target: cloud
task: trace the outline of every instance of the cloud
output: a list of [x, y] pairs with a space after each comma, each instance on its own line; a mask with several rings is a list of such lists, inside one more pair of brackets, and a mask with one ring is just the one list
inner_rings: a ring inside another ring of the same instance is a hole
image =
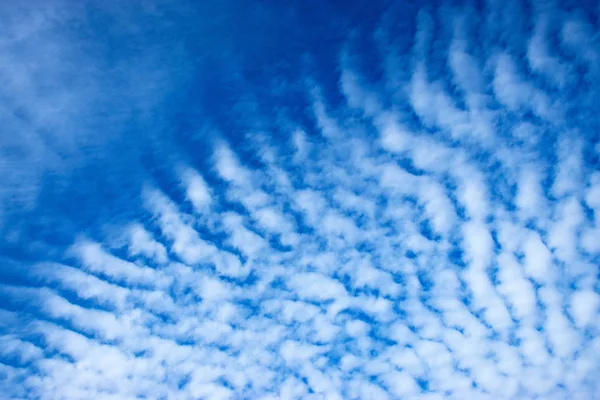
[[182, 173], [182, 180], [186, 188], [186, 194], [187, 198], [198, 212], [204, 212], [208, 207], [209, 209], [212, 199], [210, 189], [202, 177], [194, 169], [185, 169]]
[[[340, 42], [327, 35], [326, 52], [314, 41], [296, 67], [235, 58], [238, 34], [196, 30], [198, 7], [189, 3], [166, 8], [152, 2], [98, 10], [107, 21], [62, 8], [16, 11], [6, 17], [9, 35], [0, 44], [8, 68], [0, 77], [8, 86], [0, 104], [13, 104], [9, 126], [14, 132], [26, 121], [23, 139], [8, 134], [0, 140], [0, 165], [7, 170], [16, 165], [20, 150], [27, 166], [40, 156], [36, 169], [19, 168], [0, 189], [2, 204], [0, 232], [13, 220], [1, 247], [0, 324], [0, 389], [7, 398], [356, 399], [530, 399], [592, 398], [600, 387], [600, 288], [597, 275], [600, 223], [600, 176], [597, 171], [596, 96], [598, 92], [597, 25], [585, 19], [594, 13], [538, 3], [522, 17], [509, 18], [501, 3], [489, 2], [482, 9], [420, 6], [401, 14], [394, 7], [358, 21], [346, 10], [323, 17], [326, 7], [312, 10], [310, 25], [321, 34], [337, 32]], [[212, 37], [226, 80], [193, 56], [190, 61], [171, 48], [180, 42], [194, 51], [193, 41]], [[275, 13], [258, 4], [240, 20], [235, 12], [248, 6], [226, 3], [214, 12], [225, 26], [249, 27]], [[115, 132], [100, 135], [104, 125], [91, 129], [97, 113], [115, 114], [123, 106], [119, 100], [106, 109], [104, 99], [115, 94], [105, 82], [122, 82], [126, 116], [109, 120]], [[114, 49], [124, 61], [111, 66], [110, 57], [81, 55], [95, 46], [112, 48], [117, 38], [126, 47]], [[80, 61], [83, 76], [104, 77], [87, 86], [62, 76], [79, 69], [60, 58]], [[120, 20], [114, 31], [91, 42], [84, 40], [86, 29]], [[305, 9], [296, 4], [280, 17], [307, 28]], [[262, 51], [285, 46], [301, 51], [303, 43], [271, 37]], [[200, 77], [182, 86], [180, 61]], [[155, 39], [145, 58], [136, 50], [142, 39]], [[195, 105], [195, 92], [210, 92], [210, 101]], [[170, 33], [163, 43], [150, 27], [154, 21], [160, 33]], [[167, 54], [180, 55], [164, 65], [156, 61]], [[260, 49], [247, 34], [248, 48]], [[13, 66], [25, 64], [25, 75]], [[39, 133], [43, 126], [57, 134]]]

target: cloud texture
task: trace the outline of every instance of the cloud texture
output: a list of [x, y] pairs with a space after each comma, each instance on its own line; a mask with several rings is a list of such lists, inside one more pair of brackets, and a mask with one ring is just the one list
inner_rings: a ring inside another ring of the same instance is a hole
[[[366, 16], [360, 26], [352, 6], [337, 14], [334, 5], [314, 13], [316, 29], [331, 46], [324, 52], [311, 32], [305, 44], [290, 33], [277, 43], [259, 25], [278, 16], [307, 29], [306, 7], [256, 6], [239, 29], [253, 30], [243, 51], [243, 32], [226, 39], [200, 10], [147, 3], [132, 10], [109, 6], [100, 10], [60, 8], [13, 10], [4, 20], [8, 32], [0, 42], [4, 94], [0, 100], [7, 121], [0, 136], [1, 206], [0, 394], [14, 399], [593, 399], [600, 389], [600, 170], [600, 120], [597, 115], [600, 85], [599, 10], [541, 1], [535, 3], [490, 1], [480, 4], [405, 6], [389, 5]], [[84, 35], [112, 17], [117, 31], [92, 40]], [[228, 28], [240, 17], [229, 6], [214, 11]], [[110, 42], [136, 37], [129, 47], [116, 47], [115, 62], [110, 55]], [[190, 11], [212, 28], [193, 32]], [[199, 34], [216, 35], [212, 44], [185, 42]], [[142, 51], [137, 46], [155, 37], [164, 38]], [[224, 65], [220, 76], [212, 76], [212, 65]], [[265, 51], [253, 62], [247, 51]], [[289, 50], [267, 50], [272, 46], [297, 46]]]

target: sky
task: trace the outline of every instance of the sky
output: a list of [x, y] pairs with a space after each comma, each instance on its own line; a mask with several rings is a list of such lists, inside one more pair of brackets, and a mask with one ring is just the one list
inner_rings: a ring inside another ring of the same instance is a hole
[[566, 0], [399, 1], [149, 0], [115, 1], [0, 1], [0, 397], [4, 399], [551, 399], [594, 400], [600, 391], [600, 116], [600, 2]]

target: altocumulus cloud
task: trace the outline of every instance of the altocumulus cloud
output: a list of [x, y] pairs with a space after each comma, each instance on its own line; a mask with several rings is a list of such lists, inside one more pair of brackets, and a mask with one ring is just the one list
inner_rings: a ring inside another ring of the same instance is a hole
[[1, 68], [0, 199], [0, 398], [12, 399], [597, 399], [600, 371], [600, 117], [600, 10], [596, 5], [546, 1], [493, 1], [429, 4], [291, 4], [232, 2], [170, 5], [165, 2], [51, 2], [24, 4], [4, 1], [0, 45]]

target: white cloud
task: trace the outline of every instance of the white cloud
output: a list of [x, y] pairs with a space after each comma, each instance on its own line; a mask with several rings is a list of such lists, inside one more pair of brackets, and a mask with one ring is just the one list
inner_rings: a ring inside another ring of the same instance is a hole
[[557, 118], [557, 113], [546, 94], [538, 89], [530, 83], [522, 79], [521, 75], [518, 71], [514, 61], [511, 56], [505, 53], [497, 54], [496, 66], [493, 84], [494, 91], [497, 100], [511, 112], [518, 112], [522, 110], [530, 110], [541, 118], [551, 121]]
[[295, 290], [302, 299], [313, 300], [328, 300], [342, 298], [346, 296], [346, 291], [344, 287], [340, 282], [317, 273], [299, 273], [301, 274], [296, 274], [290, 279], [289, 284], [293, 290]]
[[492, 260], [494, 243], [490, 233], [487, 227], [481, 223], [473, 222], [468, 222], [463, 225], [462, 231], [463, 235], [463, 247], [471, 267], [476, 270], [483, 270], [487, 268]]
[[522, 218], [526, 219], [531, 218], [535, 218], [539, 216], [545, 216], [546, 210], [545, 198], [543, 192], [540, 175], [535, 169], [529, 168], [524, 168], [520, 171], [517, 186], [517, 193], [515, 201], [516, 205], [522, 213]]
[[523, 269], [514, 256], [508, 253], [503, 253], [498, 258], [499, 267], [498, 278], [499, 283], [498, 288], [499, 293], [505, 297], [512, 308], [513, 315], [520, 320], [527, 320], [531, 321], [535, 315], [537, 310], [535, 291], [533, 285], [529, 280], [525, 278]]
[[133, 224], [129, 230], [129, 251], [131, 255], [135, 256], [140, 254], [159, 263], [165, 263], [168, 259], [166, 250], [163, 244], [153, 239], [150, 233], [145, 230], [144, 227], [138, 224]]
[[215, 168], [220, 177], [229, 182], [242, 186], [244, 186], [250, 183], [250, 172], [241, 166], [237, 157], [232, 151], [227, 144], [221, 142], [216, 145], [214, 154], [215, 160]]
[[82, 240], [75, 243], [71, 250], [81, 261], [84, 267], [93, 273], [104, 274], [112, 278], [124, 281], [128, 284], [137, 284], [153, 286], [163, 286], [168, 283], [169, 278], [163, 276], [151, 268], [143, 266], [139, 266], [133, 263], [125, 261], [110, 254], [98, 243], [93, 242], [86, 240]]
[[551, 270], [552, 262], [552, 256], [550, 251], [542, 241], [538, 233], [533, 231], [530, 231], [523, 244], [523, 250], [525, 258], [524, 267], [525, 265], [525, 272], [533, 279], [540, 283], [544, 283], [553, 279]]
[[[600, 300], [597, 271], [600, 224], [600, 175], [594, 171], [593, 96], [597, 91], [594, 25], [556, 7], [535, 6], [523, 24], [534, 28], [525, 35], [504, 3], [493, 1], [481, 16], [478, 10], [446, 8], [419, 13], [412, 38], [395, 37], [400, 25], [393, 5], [375, 35], [385, 60], [364, 60], [352, 50], [361, 47], [359, 29], [341, 51], [337, 88], [304, 78], [306, 100], [296, 94], [297, 85], [284, 85], [295, 102], [290, 110], [265, 102], [272, 90], [258, 90], [255, 105], [226, 109], [233, 128], [227, 140], [211, 137], [205, 160], [180, 165], [178, 154], [121, 184], [139, 180], [141, 210], [125, 210], [118, 216], [86, 228], [87, 219], [66, 217], [55, 227], [38, 213], [22, 255], [14, 237], [2, 259], [7, 282], [0, 286], [0, 388], [9, 398], [76, 398], [436, 399], [591, 398], [597, 391]], [[11, 81], [7, 97], [22, 89], [26, 99], [34, 95], [28, 84]], [[56, 126], [53, 113], [30, 117]], [[378, 81], [377, 63], [384, 65], [384, 81]], [[68, 226], [79, 226], [82, 232], [66, 233]], [[319, 63], [308, 65], [316, 77]], [[52, 189], [47, 204], [53, 207]]]
[[593, 323], [596, 324], [598, 320], [598, 314], [600, 306], [600, 296], [595, 292], [591, 290], [583, 290], [572, 293], [570, 305], [570, 312], [579, 328], [584, 328]]
[[186, 194], [187, 198], [198, 212], [204, 212], [210, 206], [212, 199], [211, 191], [202, 176], [192, 169], [187, 169], [182, 172], [181, 178], [186, 188]]

